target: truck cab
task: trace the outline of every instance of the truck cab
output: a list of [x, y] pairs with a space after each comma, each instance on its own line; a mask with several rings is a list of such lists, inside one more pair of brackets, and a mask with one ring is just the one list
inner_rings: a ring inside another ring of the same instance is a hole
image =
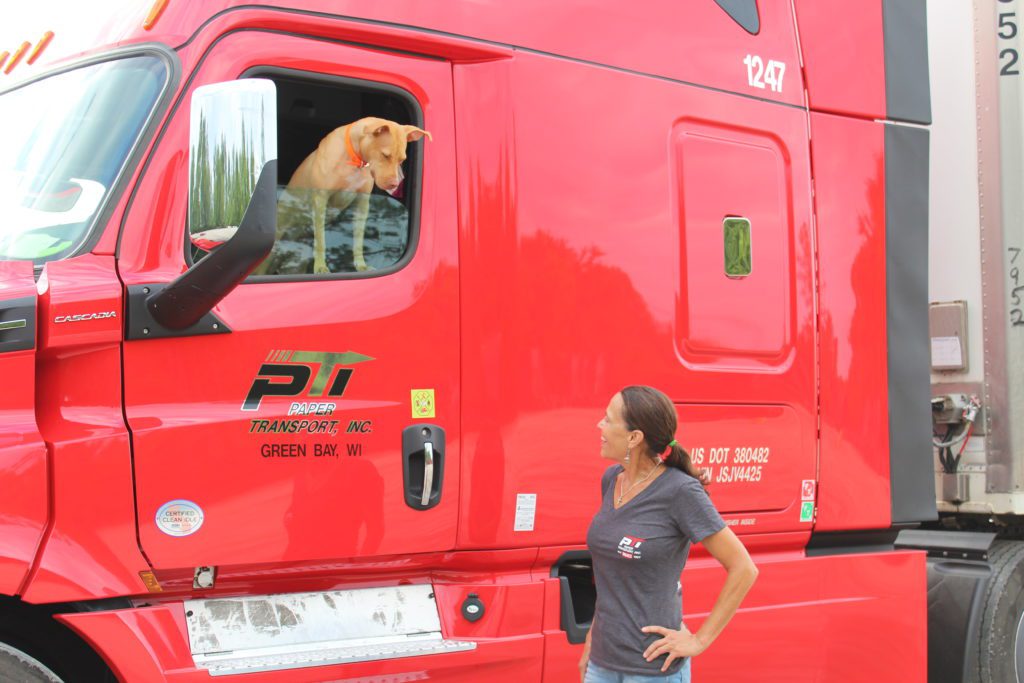
[[[928, 102], [923, 3], [876, 2], [865, 14], [842, 9], [848, 30], [836, 34], [832, 11], [813, 1], [657, 2], [641, 13], [610, 3], [396, 3], [198, 4], [162, 0], [127, 35], [72, 58], [58, 53], [0, 94], [0, 118], [15, 130], [0, 157], [5, 228], [0, 229], [0, 364], [12, 378], [0, 401], [0, 482], [9, 493], [0, 516], [0, 638], [14, 658], [65, 680], [437, 680], [572, 681], [595, 599], [584, 539], [604, 469], [595, 426], [609, 397], [628, 383], [657, 385], [676, 403], [683, 446], [710, 475], [713, 502], [756, 559], [762, 578], [724, 637], [693, 665], [708, 680], [754, 680], [746, 661], [785, 680], [926, 680], [926, 552], [894, 543], [899, 529], [935, 519], [927, 349]], [[316, 201], [291, 178], [327, 135], [368, 116], [430, 132], [408, 144], [401, 187]], [[682, 579], [686, 623], [710, 612], [723, 572], [705, 550], [696, 547]], [[853, 47], [867, 66], [842, 82]]]

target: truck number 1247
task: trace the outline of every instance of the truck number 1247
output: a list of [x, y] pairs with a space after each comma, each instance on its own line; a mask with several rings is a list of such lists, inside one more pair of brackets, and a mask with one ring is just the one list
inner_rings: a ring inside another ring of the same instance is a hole
[[766, 66], [761, 56], [747, 54], [743, 61], [747, 67], [748, 85], [764, 90], [767, 85], [774, 92], [782, 92], [783, 80], [786, 68], [785, 63], [769, 59]]

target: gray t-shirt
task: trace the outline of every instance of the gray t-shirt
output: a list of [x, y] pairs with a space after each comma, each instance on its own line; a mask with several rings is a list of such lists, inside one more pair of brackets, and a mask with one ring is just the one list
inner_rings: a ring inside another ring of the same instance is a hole
[[614, 509], [615, 478], [624, 468], [613, 464], [602, 476], [602, 503], [588, 530], [587, 545], [592, 555], [597, 597], [590, 658], [600, 666], [617, 672], [650, 676], [669, 675], [683, 666], [684, 659], [677, 659], [663, 675], [660, 669], [664, 662], [664, 655], [649, 663], [642, 657], [646, 648], [662, 636], [642, 632], [641, 628], [652, 624], [679, 630], [682, 616], [682, 596], [679, 580], [692, 542], [698, 542], [724, 528], [725, 524], [700, 482], [676, 468], [669, 468], [621, 508]]

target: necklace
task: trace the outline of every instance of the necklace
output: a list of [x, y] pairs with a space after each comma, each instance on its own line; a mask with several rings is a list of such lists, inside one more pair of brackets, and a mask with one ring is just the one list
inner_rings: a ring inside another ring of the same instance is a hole
[[[661, 464], [659, 461], [644, 477], [636, 481], [620, 494], [616, 500], [616, 505], [621, 506], [623, 498], [632, 490], [637, 486], [651, 477]], [[621, 488], [622, 480], [620, 480], [620, 490]]]

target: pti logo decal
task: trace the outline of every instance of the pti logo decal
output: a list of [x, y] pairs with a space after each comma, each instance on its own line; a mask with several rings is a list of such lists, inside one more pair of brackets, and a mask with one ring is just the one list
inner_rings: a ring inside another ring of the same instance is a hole
[[628, 536], [624, 536], [618, 546], [618, 551], [621, 556], [627, 559], [631, 559], [636, 560], [641, 559], [641, 553], [640, 546], [645, 540]]
[[265, 362], [261, 365], [242, 406], [242, 411], [257, 411], [263, 399], [268, 396], [291, 397], [302, 395], [313, 397], [342, 397], [354, 371], [350, 365], [374, 359], [352, 351], [341, 353], [299, 351], [272, 351]]

